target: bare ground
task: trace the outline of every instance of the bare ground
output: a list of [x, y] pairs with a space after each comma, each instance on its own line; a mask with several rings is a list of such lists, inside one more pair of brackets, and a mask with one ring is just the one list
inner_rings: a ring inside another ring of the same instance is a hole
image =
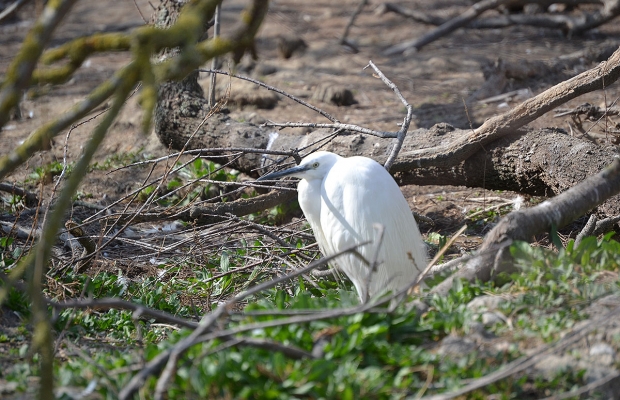
[[[357, 1], [350, 1], [337, 6], [328, 1], [278, 1], [273, 3], [257, 40], [259, 60], [253, 61], [246, 56], [237, 70], [311, 102], [345, 122], [378, 129], [394, 130], [405, 114], [402, 104], [384, 84], [363, 69], [372, 59], [400, 89], [405, 97], [415, 108], [415, 126], [427, 128], [438, 122], [447, 122], [461, 128], [476, 127], [489, 117], [505, 111], [523, 99], [524, 94], [497, 102], [475, 101], [517, 89], [527, 89], [533, 95], [592, 66], [590, 61], [567, 70], [550, 72], [536, 66], [554, 66], [562, 56], [597, 45], [604, 40], [620, 40], [620, 27], [609, 24], [582, 37], [567, 39], [558, 31], [527, 27], [512, 27], [499, 30], [459, 30], [414, 54], [384, 57], [382, 51], [392, 45], [424, 34], [430, 28], [406, 20], [394, 14], [378, 15], [373, 12], [378, 3], [368, 5], [357, 20], [349, 35], [359, 53], [337, 43]], [[129, 60], [129, 55], [112, 53], [93, 56], [67, 84], [53, 88], [41, 88], [26, 95], [21, 107], [22, 118], [13, 120], [3, 129], [0, 154], [6, 154], [37, 127], [66, 110]], [[422, 223], [422, 231], [450, 234], [461, 226], [472, 211], [513, 200], [517, 194], [509, 192], [496, 193], [479, 188], [425, 186], [421, 187], [406, 186], [403, 190], [413, 209], [433, 219], [434, 224]], [[80, 1], [52, 39], [52, 47], [80, 36], [99, 32], [131, 29], [144, 23], [152, 11], [148, 1], [114, 1]], [[95, 159], [101, 163], [115, 154], [134, 153], [134, 158], [162, 156], [168, 152], [152, 134], [146, 135], [140, 132], [141, 109], [132, 97], [114, 125]], [[230, 87], [229, 109], [234, 119], [260, 122], [261, 120], [323, 122], [316, 113], [282, 97], [272, 109], [259, 109], [252, 105], [240, 107], [233, 102], [241, 96], [260, 96], [272, 93], [252, 88], [245, 82], [219, 77], [218, 92], [220, 96]], [[27, 179], [35, 168], [66, 158], [68, 162], [76, 160], [84, 143], [97, 121], [96, 111], [88, 121], [54, 140], [48, 150], [38, 154], [10, 177], [11, 182], [37, 190]], [[96, 170], [88, 174], [79, 192], [81, 198], [94, 203], [116, 200], [142, 184], [149, 169], [134, 168], [112, 172]], [[0, 72], [7, 68], [34, 18], [33, 7], [22, 9], [17, 22], [0, 26]], [[486, 84], [483, 69], [500, 60], [508, 65], [533, 65], [526, 77], [509, 79], [502, 88]], [[357, 104], [341, 107], [311, 99], [318, 86], [325, 85], [343, 85], [353, 92]], [[426, 1], [417, 3], [418, 10], [443, 16], [455, 16], [469, 5], [467, 1], [442, 3]], [[278, 41], [282, 36], [303, 38], [308, 48], [286, 60], [278, 55]], [[570, 107], [587, 102], [598, 105], [615, 103], [619, 90], [613, 85], [608, 90], [591, 93], [566, 105]], [[463, 251], [474, 249], [489, 226], [485, 222], [470, 222], [470, 238], [461, 243]], [[598, 141], [615, 142], [616, 137], [608, 127], [614, 120], [586, 126], [590, 135]], [[556, 118], [548, 114], [532, 123], [533, 127], [559, 127], [573, 134], [569, 117]], [[223, 31], [230, 27], [245, 2], [228, 0], [223, 7]], [[580, 223], [564, 232], [574, 237]], [[48, 197], [54, 185], [46, 184], [42, 190]], [[203, 87], [208, 91], [208, 76], [201, 80]], [[222, 68], [233, 67], [225, 59]], [[267, 75], [269, 67], [276, 72]]]

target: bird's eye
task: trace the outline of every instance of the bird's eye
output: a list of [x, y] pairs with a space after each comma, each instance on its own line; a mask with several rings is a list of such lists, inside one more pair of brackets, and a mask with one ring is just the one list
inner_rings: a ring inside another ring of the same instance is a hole
[[318, 162], [314, 162], [312, 165], [313, 168], [318, 168], [319, 164]]

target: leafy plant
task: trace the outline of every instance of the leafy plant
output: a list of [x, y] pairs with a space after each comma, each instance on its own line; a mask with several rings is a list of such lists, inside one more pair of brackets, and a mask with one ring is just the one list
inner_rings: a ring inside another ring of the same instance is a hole
[[144, 160], [142, 153], [144, 149], [141, 148], [137, 150], [132, 152], [127, 152], [115, 153], [109, 156], [101, 163], [97, 162], [89, 166], [89, 171], [93, 171], [97, 170], [104, 171], [108, 171], [112, 169], [124, 167], [131, 164]]
[[[434, 296], [426, 300], [429, 307], [422, 315], [400, 306], [394, 313], [362, 313], [309, 322], [252, 329], [224, 340], [207, 342], [194, 346], [184, 355], [168, 388], [168, 398], [398, 398], [437, 393], [457, 388], [466, 380], [481, 377], [520, 356], [519, 341], [544, 343], [558, 339], [566, 329], [588, 316], [582, 311], [589, 302], [606, 294], [620, 292], [617, 280], [603, 279], [611, 272], [617, 272], [620, 264], [620, 245], [608, 236], [601, 238], [585, 238], [577, 248], [572, 241], [559, 253], [517, 242], [510, 251], [522, 272], [510, 276], [511, 282], [501, 286], [456, 281], [447, 296]], [[185, 265], [172, 262], [161, 264], [158, 276], [130, 279], [123, 272], [98, 274], [90, 279], [70, 273], [58, 279], [87, 286], [85, 293], [94, 298], [116, 296], [191, 319], [216, 306], [218, 300], [239, 292], [253, 282], [268, 278], [267, 269], [232, 273], [261, 247], [261, 242], [241, 242], [238, 248], [228, 248], [209, 255], [204, 265]], [[96, 346], [91, 348], [90, 361], [81, 357], [58, 360], [56, 374], [61, 385], [85, 387], [94, 382], [99, 395], [112, 399], [131, 377], [134, 369], [187, 336], [190, 331], [172, 329], [149, 318], [135, 319], [129, 311], [64, 310], [56, 321], [56, 329], [65, 331], [66, 340], [94, 339], [96, 343], [113, 342], [114, 346], [101, 351]], [[330, 280], [319, 280], [313, 286], [301, 279], [257, 294], [245, 306], [246, 315], [233, 318], [227, 325], [228, 329], [242, 328], [247, 325], [279, 321], [278, 311], [306, 312], [355, 306], [359, 301], [352, 287]], [[506, 297], [497, 311], [511, 316], [512, 327], [499, 323], [486, 328], [498, 336], [509, 335], [512, 346], [496, 354], [468, 353], [446, 356], [436, 351], [438, 344], [448, 335], [468, 336], [477, 316], [468, 306], [471, 300], [484, 294]], [[518, 375], [468, 394], [472, 399], [541, 397], [584, 385], [583, 371], [570, 371], [551, 376]], [[229, 341], [242, 337], [277, 342], [309, 352], [316, 351], [322, 337], [321, 357], [294, 359], [279, 352], [252, 347], [231, 346]], [[19, 382], [19, 391], [27, 390], [26, 379], [38, 371], [16, 352], [14, 356], [18, 361], [2, 374], [2, 379]], [[144, 392], [153, 393], [155, 381], [149, 379]], [[214, 280], [215, 274], [229, 273]], [[9, 336], [0, 340], [18, 340]], [[193, 298], [197, 303], [188, 302], [187, 297]]]
[[[55, 161], [48, 164], [35, 168], [33, 172], [30, 173], [28, 181], [36, 184], [42, 182], [47, 184], [52, 182], [53, 178], [61, 174], [63, 170], [63, 164], [57, 161]], [[70, 174], [73, 168], [74, 163], [68, 163], [66, 173]]]

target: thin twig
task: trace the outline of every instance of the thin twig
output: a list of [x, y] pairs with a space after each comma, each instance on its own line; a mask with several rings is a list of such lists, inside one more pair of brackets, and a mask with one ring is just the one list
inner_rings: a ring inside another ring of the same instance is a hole
[[168, 160], [173, 158], [176, 159], [181, 155], [194, 155], [199, 156], [206, 155], [210, 158], [227, 158], [238, 154], [233, 154], [213, 155], [208, 153], [234, 152], [279, 155], [294, 157], [299, 157], [300, 156], [293, 151], [284, 151], [250, 148], [226, 147], [228, 148], [210, 148], [186, 150], [179, 152], [169, 154], [158, 158], [137, 162], [116, 168], [111, 170], [109, 173], [111, 173], [131, 167], [155, 163]]
[[289, 98], [298, 103], [318, 113], [333, 122], [338, 123], [339, 121], [335, 118], [326, 112], [312, 105], [297, 97], [283, 91], [277, 88], [266, 84], [262, 82], [245, 76], [233, 74], [225, 71], [212, 69], [199, 69], [200, 72], [205, 72], [226, 75], [235, 78], [245, 80], [267, 89], [275, 92]]
[[586, 224], [580, 232], [575, 239], [574, 244], [574, 248], [577, 248], [583, 239], [587, 236], [588, 236], [592, 235], [596, 227], [597, 223], [597, 218], [595, 214], [592, 214], [589, 218]]
[[16, 12], [24, 5], [25, 5], [28, 0], [17, 0], [12, 3], [12, 4], [5, 8], [0, 13], [0, 22], [12, 15], [12, 14]]
[[[198, 328], [187, 337], [176, 344], [173, 348], [162, 352], [147, 364], [146, 367], [133, 377], [130, 381], [121, 391], [119, 396], [121, 400], [128, 399], [140, 388], [148, 377], [158, 372], [165, 364], [165, 369], [158, 381], [158, 385], [165, 385], [171, 378], [172, 374], [176, 369], [176, 364], [180, 356], [192, 346], [202, 341], [201, 337], [209, 331], [215, 322], [223, 316], [227, 314], [229, 309], [238, 302], [248, 297], [275, 286], [314, 269], [345, 253], [355, 250], [358, 246], [362, 246], [368, 244], [368, 242], [364, 242], [346, 249], [332, 256], [323, 258], [312, 263], [306, 267], [295, 271], [287, 275], [260, 284], [238, 294], [212, 312], [204, 315], [199, 324]], [[231, 336], [237, 332], [224, 330], [216, 332], [216, 337], [226, 337]]]
[[461, 27], [466, 25], [487, 10], [495, 8], [511, 0], [482, 0], [472, 6], [459, 16], [450, 20], [428, 33], [419, 38], [395, 45], [385, 50], [384, 55], [389, 56], [402, 53], [410, 49], [418, 51], [424, 46], [448, 34]]
[[[360, 0], [356, 8], [350, 18], [339, 41], [343, 45], [347, 45], [353, 47], [351, 43], [347, 40], [350, 30], [359, 14], [361, 13], [364, 7], [368, 4], [368, 0]], [[355, 48], [356, 52], [358, 50]]]
[[162, 311], [149, 308], [133, 302], [127, 301], [117, 298], [103, 298], [99, 299], [93, 299], [71, 300], [57, 302], [50, 299], [46, 301], [49, 306], [59, 310], [71, 308], [74, 309], [101, 309], [106, 310], [113, 309], [128, 310], [133, 311], [134, 318], [145, 316], [153, 318], [157, 321], [187, 328], [193, 329], [197, 328], [198, 323], [182, 318], [173, 315]]
[[[211, 109], [215, 106], [216, 76], [217, 77], [216, 73], [211, 73], [208, 104]], [[220, 36], [220, 29], [221, 9], [221, 5], [219, 4], [215, 8], [214, 25], [213, 38], [215, 39]], [[212, 69], [216, 69], [218, 62], [218, 57], [214, 57], [211, 63]]]
[[141, 10], [138, 5], [136, 1], [137, 0], [133, 0], [135, 7], [139, 13], [144, 23], [147, 24], [148, 22], [147, 20], [142, 13]]
[[567, 399], [576, 398], [580, 396], [588, 394], [593, 391], [608, 384], [613, 381], [620, 379], [620, 371], [614, 371], [605, 376], [594, 381], [580, 388], [542, 399], [543, 400], [562, 400]]
[[406, 135], [413, 117], [413, 107], [409, 104], [395, 84], [386, 77], [372, 61], [369, 61], [369, 64], [364, 69], [370, 66], [384, 83], [394, 92], [407, 109], [407, 113], [404, 119], [400, 129], [396, 134], [396, 140], [384, 165], [385, 169], [389, 171], [392, 165], [396, 159], [401, 149]]

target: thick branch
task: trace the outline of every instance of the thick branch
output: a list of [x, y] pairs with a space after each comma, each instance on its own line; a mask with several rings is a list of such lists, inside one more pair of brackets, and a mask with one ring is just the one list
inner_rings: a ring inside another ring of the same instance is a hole
[[476, 18], [481, 14], [490, 9], [496, 8], [501, 5], [510, 2], [510, 0], [484, 0], [474, 4], [465, 12], [459, 16], [443, 24], [436, 29], [420, 38], [399, 44], [389, 48], [383, 53], [387, 56], [398, 54], [410, 49], [418, 50], [437, 39], [446, 35], [467, 24]]
[[62, 19], [68, 12], [77, 0], [63, 0], [61, 1], [49, 1], [40, 18], [25, 39], [20, 51], [12, 62], [7, 71], [5, 80], [1, 88], [0, 95], [0, 128], [4, 126], [9, 119], [10, 111], [18, 104], [22, 91], [29, 86], [32, 74], [41, 54], [51, 38], [53, 32]]
[[558, 84], [532, 98], [527, 100], [506, 113], [489, 119], [481, 126], [469, 134], [463, 136], [459, 139], [446, 145], [401, 153], [401, 160], [393, 166], [393, 171], [401, 171], [430, 166], [438, 166], [447, 167], [457, 165], [462, 161], [468, 158], [487, 144], [502, 137], [515, 132], [522, 127], [564, 103], [577, 97], [595, 90], [605, 89], [620, 77], [620, 49], [617, 49], [607, 61], [603, 62], [596, 67]]
[[178, 212], [174, 210], [168, 210], [164, 212], [136, 214], [132, 212], [121, 214], [112, 214], [107, 217], [116, 220], [122, 224], [132, 220], [132, 223], [149, 222], [167, 220], [181, 220], [198, 224], [199, 225], [206, 225], [224, 221], [228, 219], [227, 214], [231, 214], [237, 216], [242, 216], [259, 212], [291, 200], [296, 197], [296, 191], [274, 191], [267, 194], [245, 199], [241, 198], [231, 202], [209, 203], [194, 207]]
[[536, 4], [545, 9], [557, 1], [548, 0], [542, 1], [526, 0], [522, 1], [512, 0], [503, 2], [483, 1], [476, 4], [460, 16], [448, 20], [405, 8], [391, 3], [384, 3], [379, 10], [382, 13], [393, 12], [422, 23], [433, 25], [439, 25], [439, 27], [422, 37], [392, 46], [385, 51], [385, 55], [394, 55], [411, 49], [418, 50], [424, 46], [438, 39], [451, 33], [458, 28], [463, 27], [474, 29], [495, 29], [515, 25], [526, 25], [544, 28], [559, 29], [568, 36], [579, 34], [609, 22], [620, 14], [620, 0], [582, 0], [564, 1], [563, 3], [575, 6], [582, 4], [603, 4], [602, 9], [576, 16], [560, 14], [539, 14], [535, 15], [515, 14], [507, 14], [485, 19], [475, 20], [480, 14], [489, 9], [497, 8], [503, 5], [513, 7], [523, 6], [527, 4]]
[[459, 279], [489, 281], [493, 275], [513, 268], [511, 263], [506, 264], [505, 259], [497, 258], [497, 252], [502, 250], [513, 241], [528, 241], [532, 236], [549, 231], [554, 227], [559, 228], [566, 225], [608, 199], [620, 193], [620, 158], [615, 158], [613, 162], [599, 173], [586, 179], [581, 183], [563, 193], [532, 208], [513, 212], [505, 217], [487, 234], [479, 251], [479, 256], [472, 259], [459, 271], [433, 289], [431, 293], [446, 294], [452, 287], [454, 279]]

